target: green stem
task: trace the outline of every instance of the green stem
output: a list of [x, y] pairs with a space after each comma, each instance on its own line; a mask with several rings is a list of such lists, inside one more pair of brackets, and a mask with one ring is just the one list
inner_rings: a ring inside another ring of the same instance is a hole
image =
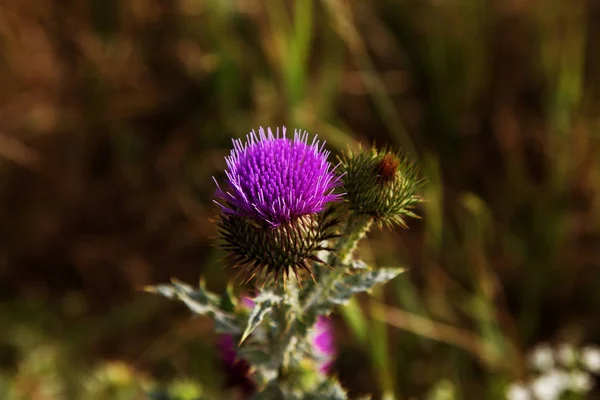
[[330, 264], [334, 269], [325, 272], [316, 286], [314, 291], [308, 297], [302, 309], [306, 311], [313, 307], [330, 287], [342, 276], [350, 269], [349, 264], [352, 258], [353, 253], [357, 246], [359, 241], [364, 237], [370, 228], [373, 222], [373, 218], [365, 215], [351, 213], [343, 230], [340, 238], [330, 259]]
[[[341, 262], [342, 265], [346, 265], [351, 261], [352, 255], [359, 242], [366, 234], [370, 228], [373, 222], [373, 218], [370, 216], [352, 213], [345, 226], [340, 239], [337, 244], [335, 254]], [[334, 261], [335, 264], [339, 264]]]
[[[352, 255], [358, 243], [366, 234], [373, 222], [372, 217], [361, 215], [351, 214], [339, 240], [330, 263], [332, 267], [339, 267], [332, 270], [328, 270], [320, 279], [314, 290], [305, 303], [302, 310], [307, 310], [314, 306], [336, 280], [347, 272]], [[280, 382], [284, 381], [288, 367], [290, 355], [288, 354], [290, 345], [294, 335], [295, 327], [298, 322], [298, 311], [287, 307], [289, 301], [285, 299], [290, 296], [299, 296], [298, 291], [291, 288], [284, 289], [282, 285], [278, 285], [275, 292], [284, 300], [274, 308], [272, 317], [276, 322], [277, 329], [271, 338], [270, 348], [272, 353], [271, 366], [278, 371], [278, 378]], [[287, 283], [293, 285], [292, 280]]]
[[[286, 289], [280, 283], [275, 290], [277, 295], [281, 296], [284, 300], [275, 307], [272, 314], [277, 326], [276, 330], [271, 338], [271, 342], [270, 346], [271, 352], [271, 366], [278, 371], [278, 380], [282, 378], [288, 368], [289, 358], [288, 350], [293, 336], [293, 329], [296, 319], [296, 313], [286, 305], [290, 302], [286, 298], [298, 295], [297, 290]], [[289, 284], [293, 284], [290, 279]]]

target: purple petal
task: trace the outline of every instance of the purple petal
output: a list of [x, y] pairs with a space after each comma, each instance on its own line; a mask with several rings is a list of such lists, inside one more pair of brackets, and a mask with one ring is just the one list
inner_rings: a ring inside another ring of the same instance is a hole
[[240, 140], [233, 140], [234, 147], [226, 161], [227, 167], [226, 174], [228, 187], [225, 191], [217, 185], [216, 195], [220, 200], [216, 202], [226, 214], [251, 217], [264, 220], [273, 226], [277, 226], [299, 216], [316, 213], [323, 211], [329, 202], [341, 200], [341, 195], [332, 193], [342, 183], [327, 159], [329, 152], [323, 150], [323, 146], [315, 138], [308, 144], [308, 133], [296, 130], [293, 139], [286, 138], [286, 128], [282, 128], [281, 135], [278, 127], [275, 136], [270, 128], [266, 131], [260, 127], [258, 135], [253, 131], [247, 137], [246, 144]]
[[254, 302], [252, 298], [245, 296], [243, 296], [241, 301], [242, 305], [250, 309], [252, 309], [253, 308], [255, 303]]
[[236, 356], [235, 346], [232, 335], [224, 335], [219, 338], [218, 347], [220, 351], [222, 358], [227, 365], [231, 366], [235, 364]]
[[312, 343], [316, 352], [320, 357], [323, 360], [319, 367], [319, 370], [324, 373], [328, 373], [333, 362], [336, 352], [335, 339], [333, 331], [333, 327], [329, 320], [325, 317], [319, 316], [313, 330], [311, 340]]
[[329, 355], [331, 356], [335, 354], [335, 346], [333, 336], [330, 332], [323, 332], [315, 337], [313, 340], [313, 344], [316, 349], [321, 353], [325, 355]]
[[320, 365], [318, 368], [319, 371], [324, 374], [329, 374], [330, 370], [331, 371], [333, 364], [333, 360], [329, 361], [328, 361], [321, 364]]

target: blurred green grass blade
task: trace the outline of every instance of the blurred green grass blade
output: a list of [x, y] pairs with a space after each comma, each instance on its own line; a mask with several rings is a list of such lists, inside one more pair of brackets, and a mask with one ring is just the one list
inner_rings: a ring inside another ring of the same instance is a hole
[[426, 225], [425, 235], [427, 259], [432, 260], [437, 259], [442, 249], [442, 245], [444, 222], [443, 210], [444, 196], [444, 184], [441, 172], [439, 159], [432, 153], [426, 153], [423, 158], [422, 165], [423, 174], [428, 178], [423, 190], [423, 196], [426, 200], [423, 204]]
[[100, 37], [106, 42], [112, 41], [116, 37], [120, 13], [120, 2], [117, 0], [92, 0], [89, 2], [90, 10], [90, 14], [93, 26]]
[[[355, 295], [346, 306], [341, 309], [342, 315], [359, 343], [367, 347], [379, 380], [380, 385], [385, 392], [393, 393], [394, 389], [394, 370], [391, 363], [388, 339], [388, 331], [387, 324], [376, 318], [368, 321]], [[379, 303], [381, 300], [381, 288], [375, 288], [372, 295]], [[370, 311], [373, 313], [381, 311], [376, 307]]]
[[421, 316], [429, 316], [427, 310], [420, 298], [418, 293], [415, 287], [409, 279], [409, 274], [404, 274], [396, 279], [394, 284], [397, 300], [402, 309]]
[[396, 143], [413, 159], [418, 161], [419, 156], [416, 150], [403, 122], [398, 113], [394, 104], [386, 90], [385, 86], [376, 70], [372, 59], [360, 34], [354, 24], [351, 6], [345, 2], [329, 0], [324, 3], [327, 7], [329, 18], [333, 21], [340, 36], [346, 44], [358, 68], [363, 81], [372, 98], [381, 117], [388, 127]]
[[288, 53], [285, 58], [285, 66], [287, 85], [289, 96], [290, 106], [299, 106], [304, 100], [304, 96], [306, 88], [308, 84], [308, 58], [310, 54], [312, 35], [312, 24], [313, 18], [314, 0], [295, 1], [293, 24], [292, 30], [293, 34], [289, 40]]
[[341, 308], [341, 312], [344, 319], [357, 339], [361, 343], [365, 343], [368, 337], [368, 322], [361, 308], [356, 296], [353, 296], [350, 300], [347, 305]]
[[311, 47], [314, 6], [314, 0], [298, 1], [294, 2], [292, 19], [290, 24], [287, 14], [285, 2], [277, 0], [272, 2], [271, 6], [266, 9], [274, 34], [273, 39], [277, 48], [278, 56], [277, 60], [279, 72], [283, 78], [284, 90], [287, 101], [287, 107], [292, 111], [293, 123], [297, 124], [301, 123], [294, 115], [295, 110], [302, 104], [305, 98], [305, 91], [308, 86], [308, 59]]
[[[374, 365], [378, 373], [378, 378], [383, 391], [389, 393], [393, 393], [395, 389], [394, 381], [395, 373], [395, 364], [392, 363], [390, 357], [390, 346], [388, 334], [388, 325], [380, 318], [375, 318], [370, 321], [370, 347], [372, 354]], [[373, 314], [381, 311], [377, 305], [383, 301], [383, 288], [378, 287], [373, 290], [371, 298], [369, 299], [370, 307], [370, 312]]]
[[454, 384], [451, 380], [443, 379], [439, 381], [432, 387], [427, 395], [426, 400], [456, 400], [456, 389]]

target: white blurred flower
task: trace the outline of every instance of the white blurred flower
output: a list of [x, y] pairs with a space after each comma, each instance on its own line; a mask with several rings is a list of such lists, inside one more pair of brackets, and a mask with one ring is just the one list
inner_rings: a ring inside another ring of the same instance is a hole
[[531, 353], [529, 357], [529, 361], [534, 368], [541, 371], [546, 371], [551, 369], [554, 365], [554, 360], [553, 351], [551, 347], [547, 344], [543, 344], [535, 347]]
[[559, 363], [566, 367], [572, 367], [576, 363], [577, 359], [577, 353], [573, 345], [566, 343], [562, 343], [558, 348], [556, 352], [556, 357]]
[[506, 400], [531, 400], [532, 398], [530, 390], [524, 384], [520, 383], [514, 383], [509, 386], [506, 395]]
[[581, 356], [581, 361], [585, 368], [589, 371], [596, 374], [600, 374], [600, 348], [597, 346], [587, 346], [582, 349]]
[[591, 375], [586, 372], [582, 371], [574, 371], [570, 373], [570, 377], [569, 388], [573, 391], [579, 393], [586, 393], [590, 391], [593, 387], [593, 383]]
[[569, 374], [562, 370], [553, 369], [535, 379], [531, 385], [533, 392], [538, 400], [555, 400], [559, 399], [561, 395], [569, 386]]

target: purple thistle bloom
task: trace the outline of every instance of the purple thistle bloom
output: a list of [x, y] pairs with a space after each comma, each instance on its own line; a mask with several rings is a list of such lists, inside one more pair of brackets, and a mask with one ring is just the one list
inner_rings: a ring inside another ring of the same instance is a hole
[[323, 150], [324, 143], [320, 144], [315, 137], [309, 145], [308, 140], [308, 133], [296, 130], [292, 139], [286, 137], [286, 128], [282, 127], [282, 132], [277, 128], [275, 135], [269, 127], [266, 132], [261, 126], [258, 135], [253, 131], [247, 135], [246, 144], [239, 140], [233, 140], [234, 148], [226, 159], [227, 167], [226, 172], [228, 188], [225, 192], [218, 186], [217, 194], [226, 204], [217, 203], [225, 214], [235, 216], [250, 217], [268, 222], [271, 226], [276, 227], [297, 217], [322, 212], [329, 202], [340, 200], [341, 195], [333, 193], [335, 188], [340, 186], [340, 178], [336, 175], [332, 166], [327, 160], [329, 152]]
[[299, 281], [302, 270], [312, 275], [310, 261], [323, 262], [315, 255], [322, 250], [331, 251], [326, 242], [336, 236], [335, 227], [337, 222], [328, 203], [340, 200], [342, 195], [333, 192], [341, 183], [341, 177], [336, 174], [335, 169], [327, 160], [329, 152], [323, 150], [324, 145], [315, 138], [308, 144], [308, 133], [296, 130], [293, 138], [286, 138], [286, 128], [273, 130], [260, 128], [258, 135], [253, 131], [248, 135], [245, 143], [240, 140], [233, 140], [234, 148], [226, 159], [227, 167], [225, 172], [227, 187], [223, 189], [217, 183], [216, 202], [222, 210], [219, 222], [219, 232], [223, 240], [223, 248], [229, 252], [229, 261], [232, 266], [242, 266], [240, 273], [246, 272], [246, 281], [264, 274], [264, 283], [273, 275], [276, 285], [280, 275], [286, 280], [291, 270]]
[[332, 324], [325, 316], [318, 316], [318, 318], [311, 336], [311, 341], [317, 355], [321, 360], [319, 367], [319, 371], [326, 374], [330, 372], [336, 353], [335, 339], [334, 337]]

